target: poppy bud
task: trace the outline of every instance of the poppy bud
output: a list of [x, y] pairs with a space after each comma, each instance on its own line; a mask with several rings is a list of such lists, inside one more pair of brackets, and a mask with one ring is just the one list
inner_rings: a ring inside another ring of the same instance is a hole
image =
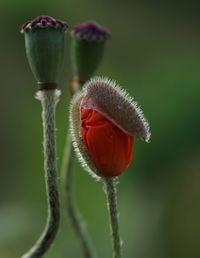
[[73, 70], [75, 75], [82, 81], [86, 81], [91, 78], [100, 63], [104, 53], [105, 45], [107, 41], [110, 36], [110, 34], [107, 29], [103, 27], [95, 22], [90, 21], [84, 23], [78, 24], [72, 28], [71, 32], [72, 40], [72, 44], [71, 51]]
[[150, 137], [149, 125], [144, 117], [142, 112], [137, 106], [136, 102], [123, 90], [111, 80], [97, 77], [87, 82], [80, 93], [76, 94], [72, 100], [70, 111], [70, 124], [73, 143], [79, 158], [83, 166], [89, 171], [100, 177], [115, 176], [119, 175], [130, 165], [132, 157], [132, 147], [135, 136], [148, 142]]
[[49, 16], [37, 16], [34, 20], [26, 22], [22, 27], [21, 31], [25, 36], [25, 45], [27, 57], [32, 71], [38, 83], [48, 83], [52, 84], [57, 82], [57, 79], [63, 62], [64, 50], [64, 33], [68, 26], [65, 22], [53, 18]]

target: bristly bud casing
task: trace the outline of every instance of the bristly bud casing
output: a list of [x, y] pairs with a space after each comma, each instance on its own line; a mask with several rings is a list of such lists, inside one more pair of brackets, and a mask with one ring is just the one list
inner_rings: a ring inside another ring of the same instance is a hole
[[132, 146], [135, 138], [137, 137], [147, 142], [150, 140], [150, 134], [149, 125], [137, 103], [128, 95], [129, 94], [114, 82], [106, 78], [96, 77], [87, 82], [79, 93], [75, 95], [71, 102], [70, 111], [70, 126], [73, 143], [79, 158], [83, 166], [93, 175], [98, 177], [107, 176], [118, 176], [128, 167], [132, 159]]
[[66, 23], [62, 21], [49, 16], [42, 15], [37, 17], [31, 21], [26, 22], [22, 27], [21, 32], [24, 33], [25, 39], [25, 45], [27, 57], [32, 71], [38, 83], [56, 83], [62, 66], [64, 54], [64, 33], [68, 27]]
[[71, 53], [73, 68], [75, 75], [79, 77], [81, 81], [87, 81], [93, 75], [101, 61], [104, 53], [105, 47], [107, 41], [110, 37], [110, 33], [107, 29], [93, 21], [78, 24], [72, 28], [71, 33], [72, 40]]

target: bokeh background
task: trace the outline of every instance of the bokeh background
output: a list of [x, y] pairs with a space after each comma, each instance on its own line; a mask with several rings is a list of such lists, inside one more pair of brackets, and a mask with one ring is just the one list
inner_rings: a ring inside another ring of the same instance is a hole
[[[65, 20], [71, 25], [88, 20], [94, 20], [109, 28], [112, 33], [103, 62], [97, 73], [115, 79], [129, 91], [141, 105], [151, 125], [152, 139], [150, 145], [139, 141], [135, 141], [133, 164], [120, 178], [118, 189], [118, 199], [120, 215], [120, 227], [123, 240], [123, 258], [200, 258], [200, 171], [200, 118], [199, 114], [200, 92], [200, 21], [198, 1], [171, 0], [165, 1], [126, 0], [122, 1], [62, 0], [53, 1], [1, 0], [0, 5], [0, 72], [1, 76], [0, 93], [0, 258], [17, 258], [30, 248], [40, 234], [45, 224], [46, 204], [43, 170], [41, 111], [40, 103], [34, 99], [36, 84], [28, 65], [24, 49], [24, 38], [19, 32], [22, 23], [39, 15], [46, 14]], [[98, 253], [99, 257], [111, 257], [111, 246], [109, 236], [108, 216], [101, 184], [96, 182], [75, 161], [74, 190], [76, 203], [85, 219]], [[71, 74], [69, 55], [70, 43], [69, 35], [66, 35], [66, 58], [60, 82], [62, 97], [57, 109], [58, 168], [60, 168], [62, 154], [68, 123], [68, 111], [69, 95], [68, 84]], [[48, 258], [67, 257], [72, 258], [81, 257], [79, 246], [66, 217], [64, 200], [61, 195], [62, 205], [62, 215], [61, 226], [54, 245], [44, 257]], [[57, 184], [62, 185], [60, 173]]]

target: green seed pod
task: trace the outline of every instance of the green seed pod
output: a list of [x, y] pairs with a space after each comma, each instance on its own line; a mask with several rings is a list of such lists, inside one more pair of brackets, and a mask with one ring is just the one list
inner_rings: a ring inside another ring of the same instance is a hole
[[22, 27], [21, 33], [24, 33], [25, 39], [25, 45], [27, 57], [32, 71], [38, 83], [43, 83], [52, 84], [56, 83], [60, 72], [63, 61], [64, 53], [64, 33], [68, 26], [65, 22], [55, 19], [49, 16], [37, 16], [34, 20], [26, 22]]
[[73, 68], [75, 75], [78, 76], [81, 81], [87, 81], [93, 75], [101, 61], [103, 56], [106, 43], [110, 36], [110, 34], [107, 29], [94, 22], [88, 22], [82, 23], [74, 26], [71, 32], [72, 42], [71, 53]]

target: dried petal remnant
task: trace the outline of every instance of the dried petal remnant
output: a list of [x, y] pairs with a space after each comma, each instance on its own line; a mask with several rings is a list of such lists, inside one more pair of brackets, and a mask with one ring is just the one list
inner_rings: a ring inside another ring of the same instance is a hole
[[117, 176], [121, 174], [123, 170], [127, 168], [131, 162], [132, 156], [132, 149], [133, 137], [123, 131], [108, 119], [101, 113], [95, 109], [85, 107], [81, 105], [80, 113], [81, 117], [81, 130], [82, 140], [88, 154], [92, 160], [97, 169], [98, 173], [102, 176]]

